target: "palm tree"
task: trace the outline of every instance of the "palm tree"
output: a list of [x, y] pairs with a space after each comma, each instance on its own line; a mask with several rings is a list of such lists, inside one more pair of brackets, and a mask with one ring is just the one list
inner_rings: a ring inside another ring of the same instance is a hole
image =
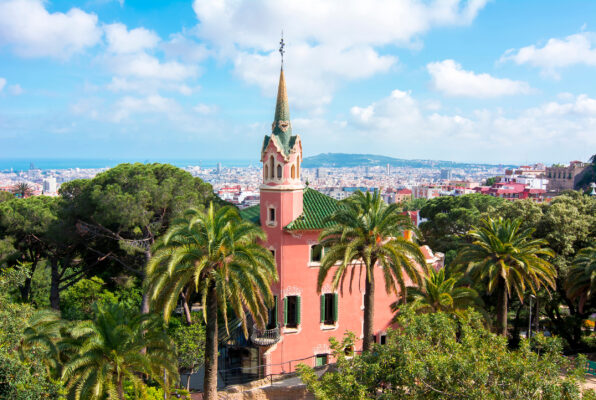
[[[424, 281], [422, 287], [408, 287], [407, 298], [409, 303], [413, 303], [417, 311], [421, 313], [431, 313], [438, 312], [457, 313], [466, 309], [471, 306], [482, 307], [483, 303], [477, 292], [472, 288], [464, 286], [463, 278], [463, 274], [459, 273], [454, 273], [448, 276], [445, 267], [437, 271], [431, 269], [428, 275], [424, 277]], [[391, 305], [393, 311], [397, 312], [400, 307], [399, 301]]]
[[[326, 219], [335, 224], [324, 230], [318, 239], [326, 249], [319, 271], [317, 287], [319, 293], [332, 268], [332, 286], [334, 290], [341, 285], [343, 291], [343, 284], [346, 278], [352, 274], [354, 268], [365, 268], [364, 321], [364, 330], [363, 351], [371, 350], [373, 337], [374, 305], [374, 293], [375, 289], [374, 270], [376, 265], [383, 271], [386, 292], [398, 294], [398, 286], [404, 301], [407, 293], [405, 274], [418, 286], [422, 281], [419, 270], [427, 271], [427, 267], [425, 259], [417, 245], [403, 238], [404, 230], [413, 229], [410, 218], [399, 213], [397, 204], [387, 205], [382, 199], [378, 192], [364, 194], [359, 191], [345, 200], [340, 208]], [[350, 290], [352, 280], [350, 277]]]
[[25, 182], [20, 182], [15, 185], [13, 189], [13, 193], [21, 197], [21, 198], [25, 198], [31, 196], [33, 193], [33, 189], [29, 183]]
[[[28, 354], [40, 355], [49, 375], [54, 379], [61, 379], [63, 365], [73, 354], [73, 348], [78, 348], [70, 334], [71, 325], [65, 320], [61, 319], [59, 314], [53, 310], [40, 310], [33, 315], [28, 322], [20, 348], [20, 353], [23, 358]], [[32, 350], [36, 350], [27, 352], [24, 350]]]
[[521, 219], [507, 220], [502, 218], [494, 219], [490, 218], [481, 220], [480, 226], [474, 228], [467, 233], [473, 242], [464, 244], [455, 260], [456, 264], [466, 266], [471, 277], [478, 280], [487, 280], [487, 290], [489, 294], [497, 291], [497, 333], [506, 337], [507, 331], [507, 321], [508, 299], [514, 292], [522, 302], [524, 293], [528, 288], [534, 295], [541, 285], [555, 289], [556, 271], [552, 264], [540, 256], [555, 256], [551, 249], [542, 246], [548, 245], [545, 240], [532, 238], [533, 229], [520, 230]]
[[574, 260], [567, 278], [567, 296], [572, 300], [579, 299], [579, 307], [581, 312], [586, 302], [593, 298], [596, 293], [596, 246], [592, 246], [580, 250]]
[[[69, 398], [78, 399], [93, 399], [116, 398], [124, 400], [124, 384], [129, 381], [138, 393], [143, 393], [145, 387], [140, 375], [144, 375], [161, 383], [165, 374], [169, 381], [177, 378], [177, 366], [173, 344], [163, 329], [161, 318], [155, 315], [133, 313], [116, 304], [95, 305], [95, 317], [93, 321], [83, 321], [72, 329], [71, 335], [80, 341], [79, 349], [63, 368], [62, 378], [66, 384]], [[146, 352], [141, 351], [146, 348]]]
[[236, 209], [227, 205], [216, 211], [212, 202], [207, 211], [188, 210], [182, 219], [177, 220], [158, 243], [153, 256], [147, 267], [147, 284], [154, 308], [163, 310], [164, 318], [168, 319], [182, 292], [190, 283], [199, 295], [205, 308], [206, 332], [204, 398], [211, 400], [217, 397], [218, 310], [221, 314], [227, 332], [227, 311], [229, 306], [243, 323], [244, 334], [248, 337], [246, 309], [260, 326], [265, 326], [267, 314], [267, 305], [273, 304], [273, 296], [269, 285], [277, 279], [276, 265], [272, 253], [257, 242], [266, 240], [264, 232], [258, 227], [241, 219]]

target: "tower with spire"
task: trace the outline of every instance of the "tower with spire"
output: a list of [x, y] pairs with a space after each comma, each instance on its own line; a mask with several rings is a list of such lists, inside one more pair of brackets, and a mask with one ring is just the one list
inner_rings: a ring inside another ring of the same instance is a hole
[[303, 188], [300, 178], [300, 170], [302, 158], [302, 148], [300, 135], [293, 135], [284, 72], [283, 63], [280, 72], [276, 105], [274, 119], [272, 126], [271, 134], [264, 137], [261, 153], [262, 170], [261, 201], [261, 226], [270, 227], [282, 228], [299, 216], [302, 212]]

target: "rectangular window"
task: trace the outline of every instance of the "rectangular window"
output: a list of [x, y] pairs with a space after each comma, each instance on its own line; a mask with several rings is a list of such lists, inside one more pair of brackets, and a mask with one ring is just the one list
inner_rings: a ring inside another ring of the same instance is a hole
[[310, 261], [313, 262], [320, 262], [324, 253], [323, 248], [320, 244], [316, 244], [318, 245], [312, 245], [310, 249]]
[[300, 296], [288, 296], [284, 298], [284, 325], [288, 328], [297, 328], [301, 321], [301, 301]]
[[269, 208], [269, 222], [275, 222], [275, 208]]
[[381, 345], [385, 345], [386, 344], [386, 340], [387, 336], [385, 334], [381, 334], [383, 335], [380, 335], [380, 343]]
[[315, 357], [315, 367], [319, 367], [322, 366], [327, 365], [328, 361], [328, 355], [326, 354], [317, 354]]
[[334, 293], [328, 293], [322, 295], [320, 299], [321, 301], [321, 323], [328, 325], [333, 325], [337, 322], [338, 318], [338, 294]]
[[269, 309], [267, 329], [274, 329], [277, 327], [278, 323], [277, 319], [278, 309], [278, 296], [274, 296], [274, 302], [273, 307]]

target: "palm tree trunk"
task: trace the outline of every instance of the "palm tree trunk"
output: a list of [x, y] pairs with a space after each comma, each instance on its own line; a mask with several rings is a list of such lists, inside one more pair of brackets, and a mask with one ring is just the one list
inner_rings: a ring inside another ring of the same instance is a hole
[[[364, 326], [363, 351], [370, 351], [372, 347], [373, 342], [374, 330], [373, 324], [374, 320], [374, 279], [369, 279], [369, 275], [367, 272], [365, 280], [364, 309]], [[370, 274], [374, 274], [374, 270], [371, 270]], [[374, 269], [374, 263], [372, 268]]]
[[218, 339], [218, 334], [217, 315], [218, 307], [217, 294], [215, 282], [212, 281], [209, 285], [206, 302], [207, 321], [206, 334], [205, 357], [205, 364], [203, 396], [203, 400], [217, 400], [217, 373]]
[[187, 324], [192, 326], [192, 320], [191, 311], [188, 302], [188, 297], [184, 290], [181, 292], [182, 302], [183, 308]]
[[122, 379], [119, 379], [117, 383], [117, 389], [118, 395], [120, 400], [125, 400], [124, 392], [123, 388], [123, 384]]
[[497, 289], [497, 334], [504, 336], [507, 336], [507, 319], [508, 301], [507, 290], [505, 282], [502, 277], [499, 277]]

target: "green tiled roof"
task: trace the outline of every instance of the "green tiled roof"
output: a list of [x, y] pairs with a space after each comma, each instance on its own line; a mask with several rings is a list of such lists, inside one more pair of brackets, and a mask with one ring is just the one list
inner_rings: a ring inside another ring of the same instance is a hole
[[241, 218], [248, 221], [252, 222], [258, 225], [260, 225], [260, 205], [256, 205], [254, 206], [248, 207], [239, 211]]
[[297, 218], [286, 226], [285, 229], [290, 230], [320, 230], [332, 226], [333, 224], [329, 222], [324, 223], [324, 219], [340, 208], [338, 201], [315, 190], [307, 187], [304, 191], [303, 200], [303, 213]]
[[[304, 189], [303, 198], [303, 213], [297, 218], [285, 227], [286, 230], [320, 230], [332, 226], [332, 223], [324, 223], [325, 218], [330, 215], [340, 207], [338, 201], [315, 190], [308, 187]], [[240, 210], [240, 216], [244, 219], [252, 222], [258, 225], [260, 224], [260, 205], [256, 205]]]

